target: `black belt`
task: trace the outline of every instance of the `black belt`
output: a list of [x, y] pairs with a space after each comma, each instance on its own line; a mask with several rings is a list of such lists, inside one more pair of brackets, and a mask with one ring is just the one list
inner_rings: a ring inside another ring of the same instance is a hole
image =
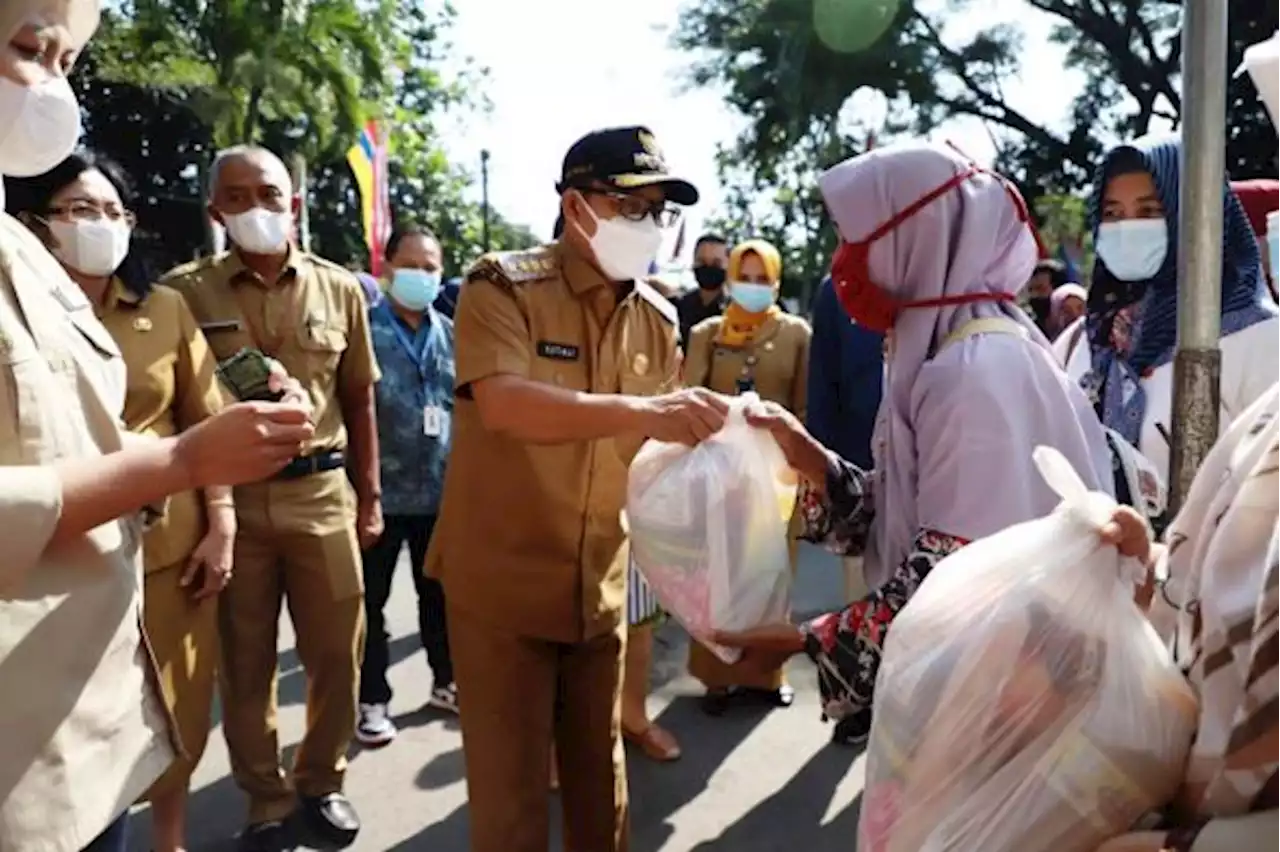
[[317, 473], [330, 471], [343, 467], [345, 462], [344, 452], [338, 451], [328, 451], [294, 458], [279, 471], [274, 478], [288, 480], [302, 478]]

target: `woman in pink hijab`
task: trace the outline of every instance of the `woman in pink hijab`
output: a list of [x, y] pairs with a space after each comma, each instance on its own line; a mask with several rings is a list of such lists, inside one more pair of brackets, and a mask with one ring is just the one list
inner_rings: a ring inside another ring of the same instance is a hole
[[802, 505], [808, 538], [844, 555], [862, 553], [870, 596], [800, 625], [771, 625], [716, 637], [717, 642], [743, 648], [762, 668], [803, 650], [817, 662], [825, 716], [838, 721], [837, 740], [858, 743], [869, 734], [873, 691], [886, 629], [936, 563], [968, 542], [1049, 513], [1059, 501], [1033, 467], [1032, 452], [1039, 444], [1059, 449], [1091, 489], [1112, 491], [1111, 463], [1105, 436], [1084, 394], [1059, 368], [1042, 333], [1015, 302], [1036, 263], [1038, 250], [1023, 201], [1011, 184], [949, 148], [925, 142], [884, 147], [841, 163], [821, 176], [819, 187], [842, 240], [831, 270], [844, 309], [858, 324], [889, 334], [885, 391], [873, 440], [874, 471], [863, 471], [820, 445], [784, 408], [764, 403], [749, 416], [754, 424], [770, 430], [803, 480]]

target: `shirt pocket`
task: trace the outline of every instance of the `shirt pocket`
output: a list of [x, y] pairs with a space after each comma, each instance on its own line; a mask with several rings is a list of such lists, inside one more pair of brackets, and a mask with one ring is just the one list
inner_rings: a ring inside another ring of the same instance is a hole
[[[644, 397], [658, 396], [662, 391], [662, 377], [654, 372], [641, 375], [624, 373], [620, 379], [621, 394]], [[648, 436], [637, 433], [631, 434], [619, 435], [614, 438], [614, 446], [622, 463], [628, 467]]]
[[298, 334], [298, 344], [305, 361], [309, 379], [323, 378], [327, 379], [336, 373], [340, 359], [347, 347], [348, 341], [346, 330], [340, 327], [323, 324], [310, 324], [303, 327]]
[[28, 464], [41, 462], [39, 450], [43, 435], [39, 388], [48, 386], [51, 378], [47, 367], [32, 343], [16, 343], [0, 348], [0, 462], [7, 464]]

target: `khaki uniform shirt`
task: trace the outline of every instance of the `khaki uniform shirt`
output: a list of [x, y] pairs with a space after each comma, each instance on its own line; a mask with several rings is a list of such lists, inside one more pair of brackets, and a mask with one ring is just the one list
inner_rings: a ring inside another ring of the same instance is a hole
[[[309, 394], [316, 434], [303, 449], [304, 454], [346, 450], [347, 440], [340, 389], [371, 386], [380, 378], [370, 339], [367, 308], [361, 285], [352, 273], [332, 263], [293, 249], [278, 280], [267, 282], [248, 269], [234, 252], [196, 261], [171, 271], [162, 281], [184, 296], [217, 361], [225, 360], [243, 348], [257, 348], [277, 359]], [[340, 530], [351, 524], [355, 502], [347, 481], [331, 476], [311, 476], [288, 480], [269, 480], [235, 489], [237, 513], [243, 532], [255, 532], [265, 527], [303, 533], [324, 534]]]
[[449, 605], [518, 634], [571, 643], [612, 631], [621, 623], [626, 593], [626, 566], [615, 558], [625, 538], [619, 519], [625, 500], [628, 466], [644, 439], [642, 435], [551, 445], [533, 445], [486, 431], [467, 386], [487, 377], [508, 374], [568, 390], [606, 394], [656, 395], [674, 389], [681, 369], [675, 308], [643, 280], [619, 300], [615, 287], [564, 243], [529, 252], [489, 256], [478, 262], [462, 289], [455, 320], [457, 393], [452, 449], [441, 510], [428, 559], [428, 573], [443, 580]]
[[[127, 389], [123, 421], [131, 432], [163, 438], [179, 434], [220, 410], [225, 398], [214, 371], [215, 361], [182, 296], [168, 287], [156, 287], [142, 300], [115, 279], [97, 315], [120, 348], [127, 370]], [[148, 573], [184, 563], [201, 540], [207, 525], [204, 507], [198, 492], [188, 491], [170, 496], [163, 515], [147, 530], [144, 539], [144, 566]]]
[[736, 395], [738, 379], [753, 378], [756, 392], [763, 399], [780, 403], [803, 421], [805, 415], [809, 352], [812, 331], [805, 319], [778, 312], [757, 329], [751, 344], [743, 348], [723, 346], [715, 341], [724, 318], [714, 316], [695, 325], [690, 335], [685, 376], [689, 385], [699, 385], [725, 395]]
[[132, 516], [105, 524], [66, 544], [49, 546], [61, 509], [61, 486], [53, 464], [70, 459], [86, 459], [121, 450], [125, 371], [117, 346], [95, 317], [89, 301], [34, 236], [10, 216], [0, 214], [0, 531], [5, 549], [0, 561], [0, 848], [6, 852], [78, 852], [134, 802], [173, 760], [174, 749], [141, 630], [140, 519]]

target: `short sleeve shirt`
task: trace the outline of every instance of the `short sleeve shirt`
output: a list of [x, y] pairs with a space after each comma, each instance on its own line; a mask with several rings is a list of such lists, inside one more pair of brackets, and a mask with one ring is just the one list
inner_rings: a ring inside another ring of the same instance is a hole
[[569, 643], [613, 630], [620, 622], [625, 601], [625, 565], [615, 558], [625, 539], [619, 517], [624, 507], [628, 466], [645, 437], [640, 434], [554, 445], [533, 445], [485, 430], [469, 389], [475, 382], [505, 374], [578, 393], [656, 395], [674, 388], [679, 375], [678, 321], [673, 307], [644, 280], [619, 289], [564, 243], [536, 250], [483, 258], [463, 285], [455, 319], [457, 390], [452, 451], [428, 571], [443, 579], [451, 605], [531, 636]]
[[243, 348], [257, 348], [277, 359], [308, 393], [313, 407], [315, 434], [304, 453], [346, 449], [347, 437], [341, 405], [341, 389], [373, 385], [380, 376], [371, 345], [366, 302], [361, 285], [352, 273], [334, 264], [293, 249], [277, 281], [265, 281], [245, 266], [234, 252], [174, 269], [162, 282], [183, 294], [218, 362], [227, 359]]
[[[181, 295], [168, 287], [157, 286], [143, 298], [125, 288], [118, 279], [113, 281], [105, 302], [97, 314], [121, 350], [127, 372], [127, 386], [124, 410], [124, 424], [131, 432], [163, 438], [179, 434], [222, 409], [225, 397], [215, 374], [215, 363], [206, 341]], [[205, 524], [203, 508], [195, 492], [184, 492], [170, 496], [162, 517], [148, 529], [144, 541], [145, 568], [150, 572], [185, 562], [203, 535]]]

